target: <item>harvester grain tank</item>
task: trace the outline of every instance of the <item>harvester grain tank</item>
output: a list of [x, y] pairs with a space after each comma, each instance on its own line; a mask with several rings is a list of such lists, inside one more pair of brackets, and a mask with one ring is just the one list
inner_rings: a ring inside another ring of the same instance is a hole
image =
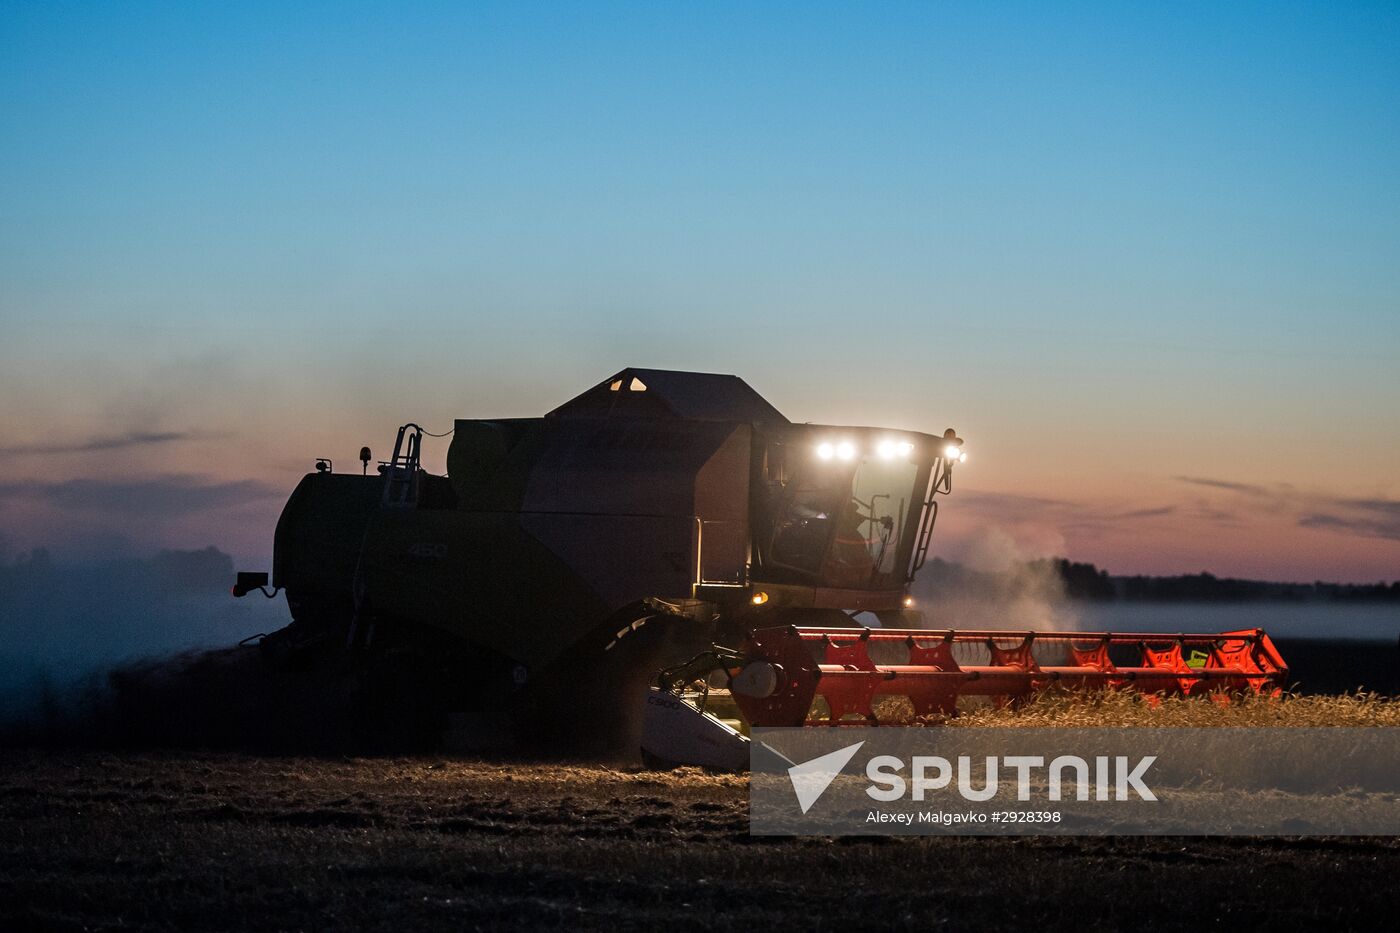
[[[442, 476], [422, 468], [423, 428], [401, 427], [392, 454], [373, 474], [336, 473], [324, 462], [295, 488], [276, 527], [271, 586], [284, 590], [294, 622], [264, 641], [269, 657], [340, 656], [356, 676], [356, 715], [367, 728], [430, 741], [451, 721], [491, 715], [510, 722], [519, 738], [549, 742], [592, 735], [604, 742], [638, 742], [651, 760], [741, 767], [747, 726], [883, 721], [891, 697], [901, 701], [904, 721], [931, 723], [956, 712], [959, 698], [976, 695], [1014, 703], [1052, 684], [1190, 694], [1278, 690], [1287, 671], [1265, 634], [1255, 631], [1206, 636], [929, 631], [909, 597], [909, 586], [926, 559], [941, 496], [951, 492], [954, 469], [966, 456], [958, 435], [792, 422], [735, 376], [628, 368], [539, 418], [457, 420]], [[725, 721], [705, 708], [721, 694], [739, 711]], [[269, 582], [266, 574], [240, 574], [236, 596]], [[645, 736], [623, 727], [631, 710], [645, 708]]]

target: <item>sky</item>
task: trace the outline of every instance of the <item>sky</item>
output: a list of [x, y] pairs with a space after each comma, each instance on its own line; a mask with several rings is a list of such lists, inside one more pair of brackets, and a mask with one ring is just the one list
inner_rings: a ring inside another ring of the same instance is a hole
[[793, 420], [959, 431], [970, 454], [941, 517], [935, 552], [975, 563], [1056, 554], [1126, 573], [1201, 572], [1299, 581], [1400, 579], [1400, 6], [1393, 3], [1145, 4], [764, 3], [648, 4], [126, 4], [0, 2], [0, 561], [41, 545], [74, 560], [216, 545], [249, 569], [268, 565], [275, 516], [299, 476], [321, 455], [351, 467], [362, 443], [385, 456], [402, 421], [446, 431], [454, 417], [536, 416], [627, 365], [740, 374]]

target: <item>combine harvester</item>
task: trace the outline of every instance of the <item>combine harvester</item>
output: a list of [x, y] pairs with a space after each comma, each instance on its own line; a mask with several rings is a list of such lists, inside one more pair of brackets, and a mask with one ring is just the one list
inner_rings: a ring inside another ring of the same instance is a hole
[[736, 376], [626, 368], [539, 419], [456, 420], [444, 477], [424, 471], [419, 458], [425, 432], [413, 423], [400, 429], [392, 456], [370, 474], [371, 451], [361, 449], [362, 474], [336, 473], [325, 459], [294, 490], [277, 525], [272, 575], [240, 572], [233, 595], [284, 590], [294, 622], [261, 642], [265, 658], [292, 667], [340, 663], [353, 675], [352, 709], [362, 735], [403, 744], [432, 744], [450, 728], [489, 738], [503, 723], [515, 740], [551, 749], [566, 743], [640, 746], [647, 762], [745, 768], [747, 727], [940, 722], [957, 713], [959, 701], [1016, 704], [1047, 688], [1132, 689], [1149, 696], [1279, 692], [1288, 669], [1260, 629], [1211, 635], [928, 630], [908, 591], [927, 554], [940, 503], [966, 453], [957, 435], [792, 423]]

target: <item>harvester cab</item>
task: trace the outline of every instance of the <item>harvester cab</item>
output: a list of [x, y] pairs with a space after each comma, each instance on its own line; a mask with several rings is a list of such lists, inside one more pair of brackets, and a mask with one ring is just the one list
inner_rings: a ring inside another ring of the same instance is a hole
[[[373, 476], [318, 470], [302, 478], [277, 522], [271, 583], [285, 591], [294, 623], [264, 642], [270, 653], [341, 652], [357, 677], [358, 716], [400, 735], [436, 736], [456, 714], [505, 713], [526, 741], [580, 733], [577, 717], [611, 705], [621, 726], [609, 735], [655, 760], [741, 768], [746, 756], [747, 725], [807, 723], [814, 704], [826, 703], [828, 722], [870, 719], [874, 691], [910, 697], [921, 721], [943, 712], [982, 675], [958, 665], [950, 648], [961, 636], [948, 632], [945, 650], [921, 645], [922, 623], [907, 590], [927, 554], [941, 495], [951, 491], [954, 468], [966, 459], [963, 442], [951, 429], [939, 435], [875, 428], [792, 423], [738, 377], [634, 368], [621, 371], [539, 418], [457, 420], [452, 431], [445, 477], [422, 469], [423, 428], [400, 427], [392, 455]], [[1043, 685], [1034, 652], [998, 645], [1009, 633], [975, 633], [997, 653], [986, 666], [1015, 669], [988, 679], [994, 687], [1020, 696]], [[865, 649], [872, 630], [903, 645], [905, 666], [951, 676], [930, 680], [880, 668], [880, 658]], [[1180, 666], [1198, 682], [1245, 675], [1236, 655], [1212, 649], [1202, 667]], [[1108, 685], [1109, 655], [1086, 648], [1076, 665]], [[720, 694], [729, 694], [738, 713], [721, 718], [705, 705]], [[868, 675], [846, 699], [841, 672]], [[1151, 684], [1184, 684], [1168, 675], [1169, 651]]]
[[908, 603], [907, 586], [926, 554], [936, 510], [936, 495], [951, 491], [952, 466], [965, 457], [961, 440], [950, 430], [942, 439], [921, 433], [804, 424], [757, 432], [752, 533], [747, 564], [752, 603], [762, 606], [899, 613]]

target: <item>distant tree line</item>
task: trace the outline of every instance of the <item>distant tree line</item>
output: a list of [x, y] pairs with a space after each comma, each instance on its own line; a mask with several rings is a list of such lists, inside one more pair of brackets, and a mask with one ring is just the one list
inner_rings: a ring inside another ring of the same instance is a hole
[[1193, 602], [1248, 602], [1252, 601], [1400, 603], [1400, 582], [1367, 584], [1313, 583], [1288, 583], [1217, 577], [1207, 572], [1173, 576], [1115, 576], [1091, 563], [1052, 558], [1014, 564], [994, 571], [977, 570], [934, 557], [919, 574], [919, 583], [931, 594], [992, 599], [1037, 599], [1051, 602], [1065, 599], [1091, 601]]
[[1112, 600], [1118, 596], [1118, 591], [1106, 570], [1101, 570], [1091, 563], [1072, 562], [1062, 557], [1029, 562], [1037, 573], [1046, 573], [1056, 576], [1062, 582], [1066, 595], [1073, 599], [1100, 600]]
[[1245, 602], [1249, 601], [1330, 602], [1400, 602], [1400, 582], [1365, 584], [1344, 584], [1319, 581], [1312, 583], [1289, 583], [1218, 577], [1208, 572], [1173, 576], [1114, 576], [1090, 563], [1079, 563], [1059, 558], [1030, 562], [1039, 572], [1052, 571], [1062, 581], [1066, 595], [1073, 599], [1172, 602]]

